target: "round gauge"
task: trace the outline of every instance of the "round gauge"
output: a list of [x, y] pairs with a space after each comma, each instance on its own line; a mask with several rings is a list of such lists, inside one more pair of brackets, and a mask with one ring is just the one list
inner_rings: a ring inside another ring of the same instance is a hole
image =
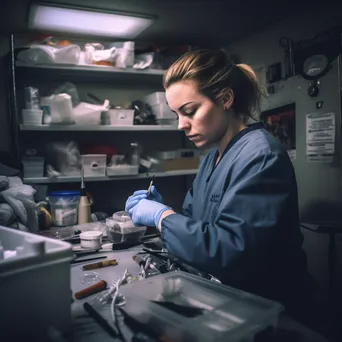
[[316, 54], [318, 55], [313, 55], [305, 59], [303, 63], [301, 73], [303, 77], [310, 80], [314, 80], [320, 77], [321, 77], [329, 71], [331, 64], [330, 64], [328, 59], [325, 55], [321, 54]]

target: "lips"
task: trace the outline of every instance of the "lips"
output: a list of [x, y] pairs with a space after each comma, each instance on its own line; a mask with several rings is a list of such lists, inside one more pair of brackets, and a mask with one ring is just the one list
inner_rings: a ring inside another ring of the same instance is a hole
[[193, 135], [187, 135], [188, 138], [191, 139], [195, 137], [199, 137], [199, 135], [197, 134]]

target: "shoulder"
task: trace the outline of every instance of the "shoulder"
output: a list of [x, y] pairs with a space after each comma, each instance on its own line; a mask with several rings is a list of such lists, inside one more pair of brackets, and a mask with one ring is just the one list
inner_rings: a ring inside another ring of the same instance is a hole
[[260, 128], [252, 131], [244, 135], [238, 142], [235, 146], [235, 152], [236, 160], [246, 161], [247, 162], [253, 160], [273, 160], [273, 161], [277, 160], [288, 165], [290, 167], [292, 167], [292, 163], [290, 159], [286, 150], [278, 139], [277, 139], [272, 135], [264, 128]]
[[238, 172], [244, 169], [248, 169], [256, 171], [271, 170], [283, 173], [292, 174], [293, 166], [287, 152], [278, 139], [277, 139], [266, 130], [262, 128], [250, 132], [243, 136], [236, 145], [234, 163]]
[[272, 135], [265, 129], [261, 128], [250, 132], [244, 136], [241, 140], [241, 144], [244, 148], [246, 152], [248, 151], [252, 154], [257, 153], [268, 154], [287, 155], [286, 149], [282, 146], [281, 142]]

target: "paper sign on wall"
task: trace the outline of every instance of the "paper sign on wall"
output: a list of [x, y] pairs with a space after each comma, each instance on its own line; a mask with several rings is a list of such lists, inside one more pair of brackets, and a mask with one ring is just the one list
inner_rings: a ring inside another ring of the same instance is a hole
[[312, 114], [306, 114], [306, 150], [307, 160], [309, 161], [332, 162], [335, 151], [335, 113], [316, 113]]

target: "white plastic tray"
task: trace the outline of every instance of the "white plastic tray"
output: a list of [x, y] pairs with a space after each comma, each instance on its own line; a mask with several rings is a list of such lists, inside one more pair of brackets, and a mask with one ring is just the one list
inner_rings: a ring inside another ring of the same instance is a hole
[[72, 258], [72, 246], [68, 243], [0, 226], [0, 240], [4, 250], [17, 250], [19, 255], [6, 259], [0, 260], [0, 320], [1, 324], [0, 335], [0, 341], [19, 340], [34, 340], [33, 337], [46, 335], [47, 331], [56, 331], [60, 333], [65, 333], [69, 331], [71, 326], [71, 298], [72, 294], [70, 288], [70, 262]]

